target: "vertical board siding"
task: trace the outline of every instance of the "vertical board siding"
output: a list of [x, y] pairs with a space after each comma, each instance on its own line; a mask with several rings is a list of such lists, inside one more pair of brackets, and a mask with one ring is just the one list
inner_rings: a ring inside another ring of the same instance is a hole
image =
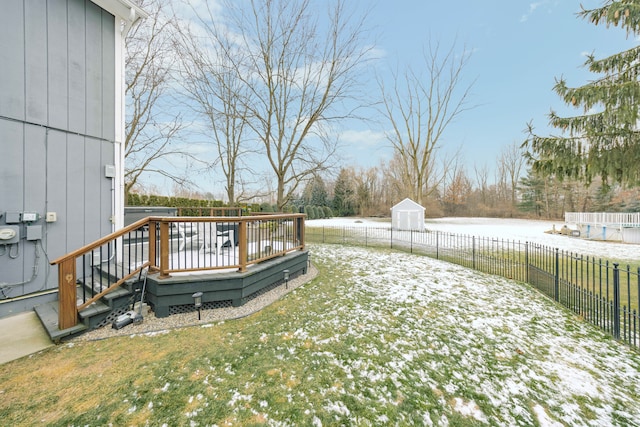
[[46, 96], [47, 92], [47, 52], [46, 48], [47, 44], [46, 40], [47, 36], [46, 30], [47, 24], [46, 8], [42, 6], [42, 2], [38, 0], [30, 0], [25, 3], [25, 28], [24, 35], [25, 71], [25, 113], [26, 121], [38, 123], [46, 123], [47, 103], [45, 98], [43, 103], [43, 95]]
[[48, 105], [56, 107], [54, 108], [48, 108], [48, 125], [54, 128], [66, 129], [68, 122], [69, 99], [68, 94], [68, 69], [67, 52], [68, 48], [67, 43], [68, 34], [66, 2], [61, 2], [61, 7], [48, 7], [47, 35], [48, 69]]
[[86, 241], [94, 241], [101, 237], [100, 213], [106, 209], [100, 203], [101, 182], [105, 180], [101, 158], [100, 141], [88, 139], [84, 143], [84, 153], [85, 159], [84, 163], [92, 169], [83, 171], [85, 175], [84, 184], [84, 203], [85, 211], [83, 227], [84, 231], [84, 237]]
[[84, 235], [84, 231], [85, 215], [86, 204], [85, 197], [85, 182], [87, 178], [84, 171], [93, 169], [85, 163], [86, 158], [85, 151], [85, 138], [77, 135], [70, 134], [67, 136], [66, 153], [68, 161], [66, 173], [67, 187], [66, 201], [67, 221], [68, 226], [67, 233], [67, 248], [77, 248], [82, 246], [85, 242]]
[[102, 127], [102, 81], [103, 77], [102, 60], [102, 39], [101, 35], [102, 29], [101, 9], [93, 3], [89, 3], [86, 8], [87, 12], [86, 17], [85, 36], [87, 46], [92, 46], [92, 49], [87, 49], [85, 59], [86, 73], [86, 98], [85, 105], [86, 133], [90, 135], [101, 135]]
[[41, 213], [45, 211], [47, 183], [46, 175], [47, 167], [47, 148], [46, 144], [47, 132], [45, 128], [31, 125], [24, 125], [24, 162], [22, 166], [24, 178], [24, 210]]
[[[4, 120], [0, 120], [0, 135], [3, 135], [2, 140], [1, 154], [3, 159], [10, 159], [10, 161], [4, 162], [0, 170], [0, 181], [3, 184], [0, 190], [0, 214], [16, 212], [12, 207], [22, 205], [22, 199], [21, 195], [24, 187], [24, 176], [22, 167], [24, 160], [23, 144], [24, 128], [21, 123]], [[23, 270], [23, 260], [21, 255], [18, 259], [11, 259], [9, 254], [5, 252], [5, 256], [0, 256], [0, 281], [8, 283], [14, 283], [22, 281]], [[5, 248], [9, 252], [11, 248]]]
[[19, 1], [9, 1], [2, 4], [2, 13], [0, 13], [0, 31], [2, 35], [0, 39], [0, 83], [0, 115], [20, 119], [24, 119], [24, 81], [25, 77], [24, 62], [24, 4]]
[[[42, 246], [47, 255], [40, 254], [38, 279], [31, 281], [35, 258], [35, 243], [22, 239], [19, 244], [19, 256], [15, 259], [5, 256], [0, 258], [0, 282], [28, 283], [12, 288], [9, 297], [58, 287], [55, 280], [46, 281], [46, 258], [54, 259], [111, 232], [112, 199], [111, 190], [112, 180], [104, 176], [104, 165], [115, 163], [115, 104], [115, 17], [88, 0], [12, 0], [3, 2], [3, 12], [0, 16], [0, 144], [3, 166], [0, 170], [0, 213], [34, 211], [42, 215], [37, 224], [43, 227]], [[57, 222], [45, 223], [46, 212], [56, 212]], [[5, 223], [5, 218], [0, 217], [0, 227]], [[48, 277], [55, 277], [55, 270]]]
[[[103, 71], [101, 83], [102, 83], [101, 98], [103, 103], [102, 126], [101, 133], [104, 139], [115, 140], [116, 117], [114, 113], [116, 105], [115, 82], [115, 72], [114, 65], [116, 61], [115, 54], [115, 46], [114, 41], [116, 36], [115, 31], [115, 25], [114, 16], [103, 10], [101, 14], [102, 23], [101, 27], [102, 41], [102, 63]], [[113, 157], [113, 148], [111, 154]]]
[[3, 162], [2, 167], [0, 167], [0, 179], [2, 183], [0, 190], [1, 194], [0, 199], [0, 212], [14, 212], [21, 206], [23, 201], [21, 196], [24, 186], [24, 172], [23, 174], [24, 152], [23, 142], [24, 136], [24, 126], [18, 122], [0, 120], [1, 149]]
[[[47, 149], [48, 153], [47, 160], [47, 210], [53, 212], [57, 213], [58, 221], [47, 228], [47, 246], [50, 259], [54, 259], [63, 255], [71, 250], [66, 243], [67, 228], [73, 226], [68, 219], [66, 198], [67, 194], [66, 186], [61, 186], [57, 183], [66, 183], [68, 162], [67, 151], [67, 134], [59, 131], [49, 130], [47, 137]], [[71, 159], [73, 163], [79, 159]], [[55, 277], [54, 272], [52, 272], [52, 277]]]
[[85, 44], [85, 9], [83, 0], [69, 0], [68, 15], [68, 37], [67, 41], [68, 45], [67, 55], [68, 63], [68, 94], [69, 102], [68, 109], [69, 113], [68, 122], [68, 130], [80, 133], [85, 133], [86, 89], [86, 60], [87, 48]]

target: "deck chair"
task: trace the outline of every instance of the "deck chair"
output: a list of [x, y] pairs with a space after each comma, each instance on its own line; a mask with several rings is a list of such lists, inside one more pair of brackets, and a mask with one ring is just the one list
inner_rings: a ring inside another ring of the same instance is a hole
[[215, 250], [221, 252], [223, 248], [228, 248], [232, 249], [236, 246], [235, 233], [234, 229], [230, 229], [226, 231], [217, 231], [216, 238]]
[[187, 249], [193, 249], [197, 248], [199, 253], [215, 253], [217, 247], [211, 243], [217, 244], [217, 234], [214, 228], [214, 225], [210, 223], [198, 223], [196, 229], [193, 234], [188, 235], [187, 231], [190, 227], [183, 227], [183, 231], [181, 233], [181, 243], [179, 247], [180, 251]]

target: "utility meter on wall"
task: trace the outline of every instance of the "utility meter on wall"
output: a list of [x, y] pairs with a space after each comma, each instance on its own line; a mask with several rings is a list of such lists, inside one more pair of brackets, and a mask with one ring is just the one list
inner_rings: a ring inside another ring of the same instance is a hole
[[16, 226], [0, 226], [0, 245], [4, 245], [9, 244], [18, 243], [19, 239], [19, 228]]

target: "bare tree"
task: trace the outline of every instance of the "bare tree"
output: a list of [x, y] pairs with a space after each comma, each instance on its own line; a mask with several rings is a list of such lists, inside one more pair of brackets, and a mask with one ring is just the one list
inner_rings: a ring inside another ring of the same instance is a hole
[[410, 68], [401, 75], [394, 73], [392, 86], [388, 88], [383, 81], [379, 80], [382, 97], [383, 113], [391, 125], [392, 131], [388, 134], [388, 138], [400, 158], [399, 170], [405, 183], [411, 183], [408, 196], [421, 205], [425, 198], [434, 192], [443, 181], [448, 166], [446, 161], [443, 170], [438, 170], [437, 153], [441, 139], [446, 129], [458, 116], [469, 108], [467, 104], [472, 84], [465, 86], [461, 75], [469, 57], [466, 51], [457, 56], [454, 45], [441, 56], [439, 44], [434, 44], [424, 53], [425, 73], [416, 72]]
[[388, 182], [390, 194], [392, 199], [398, 201], [406, 197], [413, 197], [413, 184], [411, 180], [406, 177], [409, 176], [406, 163], [399, 152], [396, 150], [390, 160], [386, 164], [380, 165], [385, 175], [385, 181]]
[[456, 167], [450, 172], [451, 180], [448, 182], [443, 191], [443, 201], [445, 209], [445, 213], [448, 215], [459, 215], [466, 214], [467, 212], [468, 201], [472, 191], [472, 186], [464, 168], [456, 164]]
[[355, 96], [361, 80], [359, 75], [371, 49], [363, 43], [365, 34], [364, 19], [350, 14], [343, 0], [331, 1], [328, 18], [323, 20], [320, 13], [311, 6], [319, 4], [308, 0], [287, 1], [283, 0], [252, 1], [248, 2], [226, 1], [216, 22], [200, 15], [200, 24], [207, 26], [224, 25], [223, 31], [212, 31], [221, 46], [228, 46], [224, 60], [237, 73], [236, 77], [249, 92], [236, 93], [246, 111], [247, 124], [264, 149], [263, 154], [274, 174], [278, 208], [282, 209], [295, 193], [300, 183], [328, 168], [337, 147], [337, 141], [332, 135], [332, 126], [353, 115], [358, 106]]
[[175, 58], [172, 48], [172, 16], [166, 13], [161, 0], [145, 0], [138, 3], [149, 13], [149, 17], [130, 30], [126, 38], [126, 95], [127, 105], [125, 147], [125, 196], [137, 184], [144, 173], [159, 174], [180, 185], [189, 184], [189, 180], [183, 172], [163, 167], [162, 160], [172, 161], [179, 157], [195, 160], [194, 156], [178, 143], [177, 136], [184, 126], [181, 115], [172, 108], [173, 103], [170, 99], [170, 88], [174, 78], [171, 71]]
[[[355, 174], [356, 194], [356, 202], [358, 210], [358, 214], [362, 216], [367, 216], [380, 213], [381, 204], [380, 203], [379, 173], [377, 168], [373, 167], [369, 168], [362, 168]], [[383, 208], [382, 211], [385, 213]]]
[[480, 202], [484, 205], [486, 205], [488, 201], [488, 194], [489, 186], [488, 182], [489, 176], [489, 168], [486, 163], [481, 166], [474, 164], [474, 171], [476, 180], [476, 184], [480, 195]]
[[517, 203], [517, 190], [518, 182], [520, 181], [522, 169], [525, 163], [524, 151], [516, 142], [502, 148], [498, 161], [498, 165], [500, 173], [500, 180], [509, 196], [509, 201], [511, 212], [515, 210]]
[[247, 175], [255, 175], [242, 160], [250, 151], [246, 140], [247, 108], [250, 92], [239, 77], [239, 73], [234, 68], [234, 63], [229, 60], [229, 55], [234, 55], [234, 61], [238, 61], [243, 53], [235, 49], [228, 39], [220, 34], [221, 29], [212, 23], [214, 14], [207, 3], [206, 8], [207, 16], [199, 16], [201, 23], [209, 23], [198, 28], [203, 34], [197, 35], [184, 26], [177, 30], [179, 37], [178, 47], [182, 53], [180, 64], [181, 83], [192, 102], [187, 104], [204, 120], [203, 133], [206, 139], [212, 142], [216, 150], [217, 158], [213, 166], [219, 166], [225, 178], [225, 189], [227, 198], [231, 206], [259, 195], [255, 193], [247, 194], [241, 175], [242, 171], [248, 171]]

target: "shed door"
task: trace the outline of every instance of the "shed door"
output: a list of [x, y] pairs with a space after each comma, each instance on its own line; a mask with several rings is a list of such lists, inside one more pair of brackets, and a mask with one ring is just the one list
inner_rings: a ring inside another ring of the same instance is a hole
[[405, 230], [409, 229], [410, 224], [409, 213], [408, 211], [401, 211], [397, 214], [399, 215], [398, 228], [401, 230]]
[[409, 229], [414, 230], [419, 230], [419, 213], [421, 212], [416, 211], [412, 211], [408, 213], [410, 218], [409, 223]]

